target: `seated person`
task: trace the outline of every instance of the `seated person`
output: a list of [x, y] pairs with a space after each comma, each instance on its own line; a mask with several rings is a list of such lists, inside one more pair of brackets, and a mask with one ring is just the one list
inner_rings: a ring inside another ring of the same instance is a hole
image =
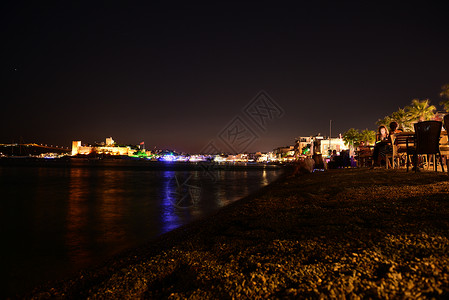
[[331, 159], [330, 157], [331, 161], [335, 161], [335, 159], [338, 155], [336, 150], [333, 150], [332, 152]]
[[340, 152], [339, 161], [339, 167], [346, 168], [351, 166], [351, 162], [349, 152], [348, 150], [343, 150]]
[[314, 154], [312, 157], [315, 163], [315, 169], [321, 169], [319, 170], [325, 169], [324, 162], [321, 154], [317, 153], [318, 154]]
[[365, 142], [363, 141], [361, 141], [358, 147], [357, 152], [359, 156], [366, 156], [368, 153], [370, 157], [371, 155], [370, 147], [365, 145]]
[[361, 141], [356, 152], [357, 154], [355, 158], [356, 158], [357, 162], [357, 166], [360, 167], [366, 165], [366, 164], [372, 156], [372, 151], [370, 147], [365, 145], [365, 141]]
[[388, 144], [383, 147], [379, 149], [379, 157], [383, 158], [387, 158], [386, 157], [387, 154], [392, 154], [393, 152], [392, 142], [391, 137], [392, 134], [402, 133], [404, 131], [401, 129], [399, 129], [398, 123], [394, 121], [389, 124], [390, 129], [388, 137]]
[[328, 163], [328, 169], [334, 169], [338, 168], [338, 155], [336, 150], [333, 150]]
[[373, 152], [373, 167], [376, 166], [380, 166], [382, 158], [385, 158], [386, 149], [387, 145], [392, 144], [389, 140], [389, 133], [387, 128], [383, 125], [382, 125], [378, 127], [378, 132], [376, 136], [376, 141]]
[[403, 130], [399, 128], [399, 126], [397, 122], [393, 121], [394, 122], [391, 122], [389, 126], [390, 128], [390, 134], [395, 134], [404, 132], [403, 131]]

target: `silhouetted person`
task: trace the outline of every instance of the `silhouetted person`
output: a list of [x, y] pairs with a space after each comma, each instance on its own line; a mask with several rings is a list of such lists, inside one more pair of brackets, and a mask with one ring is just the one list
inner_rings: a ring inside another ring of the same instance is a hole
[[389, 133], [387, 128], [383, 125], [379, 126], [378, 131], [376, 137], [376, 141], [373, 152], [373, 167], [376, 166], [380, 166], [381, 161], [382, 157], [380, 154], [382, 152], [383, 156], [385, 154], [385, 150], [390, 141], [389, 140]]
[[389, 124], [390, 130], [389, 134], [395, 134], [403, 132], [403, 130], [399, 128], [399, 126], [397, 122], [394, 121]]

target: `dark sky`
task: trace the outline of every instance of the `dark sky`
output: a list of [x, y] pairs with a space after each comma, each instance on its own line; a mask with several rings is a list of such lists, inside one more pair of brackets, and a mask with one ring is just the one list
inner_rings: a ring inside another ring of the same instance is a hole
[[[273, 2], [221, 2], [205, 5], [195, 5], [190, 2], [138, 5], [131, 1], [114, 4], [106, 0], [103, 4], [36, 1], [27, 5], [16, 2], [1, 2], [1, 98], [0, 143], [19, 140], [68, 146], [75, 140], [91, 143], [111, 136], [118, 142], [136, 144], [144, 140], [147, 147], [169, 148], [189, 152], [199, 151], [211, 141], [216, 141], [234, 118], [239, 117], [257, 136], [247, 150], [267, 151], [279, 146], [293, 143], [295, 137], [329, 133], [329, 119], [333, 120], [333, 136], [351, 127], [375, 129], [376, 120], [410, 103], [413, 98], [430, 98], [435, 105], [439, 103], [440, 86], [449, 82], [448, 4], [424, 1], [420, 4], [383, 5], [370, 1], [371, 5], [338, 1], [327, 2], [311, 1], [304, 5]], [[270, 118], [262, 131], [244, 113], [244, 108], [263, 89], [284, 112], [283, 116]]]

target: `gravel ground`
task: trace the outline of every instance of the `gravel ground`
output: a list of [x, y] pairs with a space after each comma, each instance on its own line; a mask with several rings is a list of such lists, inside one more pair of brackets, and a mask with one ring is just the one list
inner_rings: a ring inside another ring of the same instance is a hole
[[140, 248], [129, 251], [101, 266], [81, 272], [77, 277], [38, 288], [27, 298], [50, 298], [54, 297], [77, 298], [218, 298], [222, 299], [241, 298], [384, 298], [449, 298], [449, 179], [446, 174], [430, 172], [407, 173], [403, 170], [365, 169], [344, 169], [291, 177], [277, 181], [256, 194], [232, 204], [209, 218], [175, 230]]

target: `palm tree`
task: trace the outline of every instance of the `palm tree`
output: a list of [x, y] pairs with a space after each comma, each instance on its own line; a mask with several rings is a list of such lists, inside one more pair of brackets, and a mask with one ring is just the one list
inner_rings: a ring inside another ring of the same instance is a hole
[[360, 134], [360, 141], [364, 141], [368, 146], [370, 143], [374, 143], [376, 138], [376, 132], [371, 130], [365, 129]]
[[441, 89], [442, 90], [440, 94], [441, 97], [444, 98], [448, 98], [449, 100], [449, 84], [446, 84], [442, 86]]
[[442, 105], [446, 111], [447, 112], [449, 112], [449, 84], [446, 84], [441, 87], [442, 92], [441, 90], [440, 97], [444, 99], [447, 99], [440, 102], [440, 105]]
[[394, 120], [390, 117], [392, 116], [386, 116], [382, 119], [378, 119], [378, 121], [376, 123], [377, 126], [381, 126], [383, 125], [387, 127], [388, 129], [388, 125]]
[[394, 112], [390, 115], [390, 118], [394, 121], [398, 123], [399, 127], [400, 128], [408, 132], [413, 130], [413, 126], [411, 124], [408, 114], [405, 110], [406, 109], [399, 108], [398, 111]]
[[346, 145], [348, 145], [350, 148], [350, 153], [353, 152], [353, 148], [358, 146], [361, 140], [361, 136], [360, 132], [357, 129], [351, 128], [349, 130], [344, 133], [342, 138]]
[[434, 116], [434, 111], [436, 110], [435, 106], [431, 105], [429, 105], [430, 100], [428, 99], [421, 101], [418, 99], [413, 99], [411, 104], [412, 105], [405, 108], [405, 109], [411, 122], [415, 121], [424, 121], [432, 119]]

